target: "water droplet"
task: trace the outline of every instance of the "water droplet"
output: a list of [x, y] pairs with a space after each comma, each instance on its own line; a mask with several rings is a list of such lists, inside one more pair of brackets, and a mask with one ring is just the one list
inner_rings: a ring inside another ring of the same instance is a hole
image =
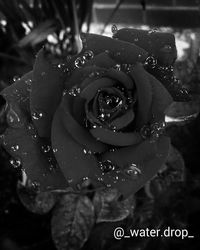
[[38, 120], [43, 117], [43, 113], [42, 112], [34, 111], [32, 114], [32, 119], [37, 120]]
[[90, 178], [86, 177], [83, 177], [81, 181], [79, 181], [81, 182], [77, 184], [77, 188], [80, 190], [84, 188], [86, 188], [90, 185], [91, 185], [92, 182]]
[[72, 73], [71, 72], [69, 68], [64, 68], [64, 70], [63, 70], [66, 75], [68, 76]]
[[14, 82], [18, 81], [19, 79], [20, 81], [20, 77], [18, 76], [14, 76], [13, 79]]
[[48, 153], [51, 149], [51, 146], [47, 145], [42, 145], [42, 150], [44, 153]]
[[86, 60], [91, 60], [94, 56], [94, 55], [93, 51], [89, 50], [87, 52], [86, 50], [83, 56], [83, 59]]
[[80, 68], [85, 64], [85, 60], [83, 58], [79, 57], [75, 60], [75, 62], [74, 63], [76, 68]]
[[37, 139], [38, 138], [37, 134], [33, 134], [31, 137], [34, 139]]
[[158, 29], [154, 28], [155, 29], [152, 29], [148, 31], [148, 35], [154, 34], [154, 33], [158, 32]]
[[151, 68], [155, 68], [155, 67], [157, 64], [157, 59], [152, 56], [150, 56], [146, 58], [144, 65], [147, 65], [151, 67]]
[[76, 95], [80, 94], [81, 90], [79, 87], [75, 86], [71, 88], [68, 92], [69, 95], [74, 96], [78, 96]]
[[119, 64], [115, 64], [117, 65], [113, 66], [113, 68], [119, 71], [121, 71], [121, 65]]
[[105, 160], [107, 161], [100, 162], [100, 169], [101, 169], [103, 173], [105, 173], [115, 170], [115, 166], [114, 165], [110, 160]]
[[118, 30], [117, 26], [114, 24], [113, 24], [111, 28], [111, 32], [114, 34], [116, 34]]
[[40, 187], [40, 183], [36, 181], [31, 181], [30, 184], [31, 182], [31, 187], [36, 190], [39, 191]]
[[21, 165], [21, 160], [19, 159], [10, 159], [10, 165], [11, 163], [12, 167], [17, 168]]
[[166, 51], [171, 51], [172, 50], [172, 46], [167, 44], [163, 46], [162, 49]]
[[31, 87], [32, 81], [31, 79], [27, 79], [25, 82], [27, 86], [27, 91], [31, 91]]
[[11, 150], [15, 152], [18, 150], [19, 150], [19, 145], [13, 145], [12, 147], [11, 145]]
[[138, 42], [140, 40], [138, 38], [134, 38], [134, 42]]
[[17, 113], [10, 107], [10, 108], [7, 113], [7, 116], [6, 114], [8, 124], [12, 127], [16, 127], [17, 128], [22, 126], [23, 124], [20, 119]]
[[57, 148], [53, 148], [53, 152], [55, 153], [59, 150]]
[[145, 138], [150, 137], [151, 133], [150, 127], [146, 125], [145, 125], [140, 129], [140, 133], [143, 139], [147, 139]]
[[128, 166], [129, 167], [125, 169], [124, 172], [126, 174], [132, 178], [136, 178], [137, 177], [141, 174], [141, 170], [138, 168], [136, 164], [132, 163]]
[[84, 154], [92, 154], [92, 151], [87, 149], [83, 149]]

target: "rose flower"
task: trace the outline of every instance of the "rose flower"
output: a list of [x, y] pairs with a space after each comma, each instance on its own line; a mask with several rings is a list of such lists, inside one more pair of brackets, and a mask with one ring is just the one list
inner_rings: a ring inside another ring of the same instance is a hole
[[21, 165], [24, 172], [31, 181], [33, 185], [42, 191], [58, 189], [64, 189], [69, 186], [81, 189], [88, 181], [93, 189], [102, 186], [117, 188], [126, 197], [138, 190], [157, 173], [167, 158], [169, 149], [169, 138], [163, 134], [165, 127], [164, 117], [166, 108], [172, 103], [172, 97], [164, 85], [143, 67], [153, 61], [154, 67], [157, 63], [162, 67], [170, 67], [176, 59], [176, 51], [174, 35], [166, 33], [141, 31], [130, 29], [122, 29], [115, 33], [113, 38], [92, 34], [86, 34], [82, 35], [83, 49], [79, 54], [73, 57], [68, 57], [64, 60], [55, 59], [44, 49], [40, 50], [37, 56], [33, 71], [28, 73], [8, 87], [3, 90], [1, 94], [7, 103], [6, 107], [7, 127], [1, 137], [2, 144], [6, 151], [12, 156], [11, 164], [16, 167]]

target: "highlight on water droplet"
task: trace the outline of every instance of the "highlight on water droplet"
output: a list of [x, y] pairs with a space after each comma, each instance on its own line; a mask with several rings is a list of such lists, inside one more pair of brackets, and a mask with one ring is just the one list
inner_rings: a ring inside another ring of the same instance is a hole
[[42, 150], [44, 153], [48, 153], [51, 149], [51, 146], [49, 145], [42, 145]]
[[43, 113], [38, 111], [33, 111], [31, 115], [32, 115], [32, 119], [34, 120], [38, 120], [43, 117]]
[[117, 24], [113, 24], [111, 27], [111, 32], [114, 34], [116, 34], [118, 30], [117, 26], [115, 25]]
[[20, 167], [21, 163], [21, 160], [19, 159], [12, 159], [14, 158], [10, 159], [10, 163], [12, 166], [12, 167], [16, 168]]
[[87, 60], [91, 60], [94, 56], [94, 55], [93, 51], [89, 50], [88, 50], [86, 51], [85, 51], [83, 55], [83, 59], [87, 61]]
[[[69, 91], [67, 91], [68, 94], [75, 97], [76, 96], [79, 94], [80, 94], [81, 90], [80, 87], [76, 86], [72, 87]], [[66, 95], [66, 92], [65, 93]]]
[[20, 77], [18, 76], [14, 76], [13, 79], [14, 82], [18, 81], [19, 79], [20, 81]]
[[83, 58], [79, 57], [75, 60], [74, 64], [76, 69], [77, 68], [81, 68], [85, 63], [85, 60]]
[[20, 118], [16, 112], [11, 106], [10, 109], [8, 111], [6, 116], [8, 124], [9, 125], [12, 127], [16, 127], [17, 128], [22, 126], [23, 124], [20, 119]]
[[132, 178], [137, 178], [142, 173], [138, 166], [134, 163], [131, 163], [125, 170], [124, 168], [124, 173], [127, 175]]
[[19, 150], [19, 145], [13, 145], [12, 147], [11, 145], [11, 150], [15, 152], [18, 150]]
[[100, 165], [100, 169], [101, 169], [103, 173], [105, 173], [115, 170], [115, 165], [109, 160], [105, 160], [107, 161], [103, 161], [99, 163]]
[[157, 64], [157, 59], [156, 58], [152, 56], [148, 56], [145, 61], [144, 65], [147, 65], [151, 67], [151, 68], [155, 68], [155, 67]]

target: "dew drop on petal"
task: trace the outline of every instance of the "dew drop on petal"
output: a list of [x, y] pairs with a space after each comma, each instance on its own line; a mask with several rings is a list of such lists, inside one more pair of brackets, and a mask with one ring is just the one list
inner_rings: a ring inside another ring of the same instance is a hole
[[51, 146], [47, 145], [42, 145], [42, 150], [44, 153], [48, 153], [51, 149]]
[[76, 69], [77, 68], [81, 68], [85, 63], [85, 60], [83, 58], [79, 57], [75, 60], [74, 64]]
[[132, 178], [137, 178], [141, 173], [141, 171], [136, 164], [132, 163], [125, 169], [124, 168], [124, 173]]
[[148, 31], [148, 35], [150, 35], [155, 33], [159, 30], [155, 28], [153, 29], [152, 29]]
[[118, 30], [118, 29], [116, 25], [117, 24], [113, 24], [111, 28], [111, 32], [114, 34], [116, 34]]
[[92, 154], [92, 151], [87, 149], [83, 149], [83, 153], [86, 154]]
[[80, 189], [87, 188], [92, 182], [90, 181], [92, 180], [87, 177], [83, 177], [81, 181], [79, 181], [81, 182], [77, 184], [77, 189], [82, 190]]
[[81, 90], [79, 87], [75, 86], [73, 87], [68, 91], [67, 92], [68, 94], [75, 97], [76, 96], [79, 94], [80, 94]]
[[120, 64], [116, 64], [113, 68], [119, 71], [121, 71], [121, 65]]
[[53, 153], [55, 153], [59, 150], [57, 148], [53, 148]]
[[153, 68], [157, 65], [157, 59], [152, 56], [148, 56], [150, 57], [147, 57], [144, 64], [149, 66]]
[[18, 76], [14, 76], [13, 79], [14, 82], [18, 81], [19, 79], [20, 81], [20, 77]]
[[83, 56], [83, 59], [86, 60], [91, 60], [94, 56], [94, 55], [93, 51], [89, 50], [87, 52], [86, 50]]
[[151, 135], [151, 131], [149, 127], [150, 126], [145, 125], [140, 129], [140, 133], [143, 139], [145, 139]]
[[17, 128], [22, 126], [23, 124], [20, 119], [17, 113], [11, 108], [10, 108], [7, 113], [7, 119], [8, 125], [10, 125], [12, 127]]
[[13, 145], [12, 147], [11, 145], [11, 150], [15, 152], [18, 150], [19, 150], [19, 145]]
[[34, 190], [39, 191], [40, 189], [40, 183], [36, 181], [30, 181], [30, 185]]
[[38, 120], [43, 117], [43, 113], [38, 111], [34, 111], [33, 113], [32, 111], [32, 119], [34, 120]]
[[12, 166], [12, 167], [16, 168], [20, 167], [21, 163], [21, 160], [19, 159], [10, 159], [10, 163]]
[[105, 173], [115, 170], [115, 166], [114, 165], [110, 160], [105, 160], [107, 161], [100, 162], [100, 169], [101, 169], [103, 173]]

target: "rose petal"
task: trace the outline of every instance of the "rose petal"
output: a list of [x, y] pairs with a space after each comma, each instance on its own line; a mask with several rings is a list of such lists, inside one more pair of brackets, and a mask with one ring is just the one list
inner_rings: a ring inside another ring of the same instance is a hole
[[103, 143], [99, 142], [96, 141], [91, 135], [87, 129], [82, 126], [73, 118], [71, 114], [70, 107], [73, 102], [73, 99], [77, 97], [72, 97], [68, 95], [64, 95], [63, 99], [59, 108], [57, 108], [61, 111], [58, 113], [62, 116], [60, 118], [65, 129], [79, 145], [86, 149], [96, 153], [96, 152], [100, 153], [105, 151], [107, 147]]
[[[100, 172], [96, 162], [95, 156], [92, 154], [88, 154], [84, 152], [84, 147], [75, 141], [70, 134], [66, 128], [66, 124], [62, 120], [63, 113], [60, 108], [56, 112], [53, 120], [52, 129], [52, 141], [53, 147], [57, 149], [55, 155], [60, 167], [62, 170], [65, 177], [68, 181], [70, 185], [74, 185], [81, 181], [83, 177], [93, 177]], [[67, 122], [70, 123], [70, 120], [67, 119]]]
[[81, 93], [80, 92], [80, 96], [88, 101], [90, 101], [93, 97], [94, 99], [95, 94], [100, 90], [105, 87], [112, 87], [114, 85], [115, 81], [111, 79], [103, 77], [101, 78], [100, 78], [96, 80], [83, 89]]
[[152, 100], [151, 113], [152, 111], [154, 121], [159, 121], [164, 119], [165, 115], [165, 111], [169, 105], [173, 102], [173, 99], [169, 93], [166, 89], [155, 77], [148, 73], [146, 74], [149, 74], [149, 80], [152, 87]]
[[76, 96], [76, 99], [75, 97], [72, 105], [72, 114], [73, 116], [79, 124], [84, 125], [85, 119], [85, 108], [84, 110], [85, 104], [85, 100], [81, 98], [78, 96]]
[[[119, 166], [121, 170], [127, 168], [131, 164], [135, 164], [141, 170], [141, 175], [131, 180], [131, 178], [126, 178], [122, 170], [121, 174], [114, 171], [112, 171], [103, 175], [103, 179], [104, 183], [110, 185], [114, 188], [116, 188], [126, 197], [136, 192], [145, 185], [145, 183], [151, 179], [155, 175], [165, 162], [169, 152], [170, 139], [166, 137], [162, 136], [155, 142], [145, 141], [139, 145], [118, 149], [113, 152], [107, 152], [102, 156], [102, 160], [104, 161], [108, 160]], [[116, 176], [118, 177], [116, 181]]]
[[143, 68], [140, 64], [135, 65], [137, 66], [131, 68], [130, 75], [134, 80], [135, 82], [137, 95], [138, 97], [138, 106], [136, 116], [136, 126], [137, 128], [141, 128], [144, 125], [149, 121], [152, 114], [150, 113], [151, 109], [152, 97], [152, 89], [149, 78], [149, 75]]
[[92, 59], [87, 62], [86, 62], [85, 66], [90, 66], [94, 65], [98, 67], [105, 68], [103, 69], [108, 69], [116, 65], [116, 62], [110, 57], [108, 53], [104, 52], [103, 52], [99, 54], [98, 54]]
[[25, 172], [30, 180], [34, 183], [39, 185], [40, 190], [43, 191], [55, 189], [66, 188], [68, 185], [60, 170], [56, 168], [54, 170], [47, 161], [47, 157], [42, 153], [41, 148], [41, 141], [37, 136], [36, 139], [28, 128], [28, 124], [24, 124], [24, 126], [17, 128], [7, 128], [3, 137], [3, 146], [10, 155], [16, 160], [21, 161], [22, 167]]
[[88, 49], [86, 50], [92, 50], [95, 55], [105, 51], [107, 50], [111, 54], [113, 59], [120, 63], [135, 64], [133, 63], [140, 62], [144, 62], [147, 57], [147, 52], [143, 49], [133, 44], [103, 36], [94, 34], [83, 34], [82, 36], [82, 40], [84, 40], [84, 47]]
[[44, 50], [40, 50], [37, 56], [33, 72], [33, 81], [31, 94], [30, 99], [30, 104], [31, 112], [41, 113], [42, 117], [39, 119], [33, 119], [33, 122], [37, 129], [40, 136], [43, 137], [49, 137], [51, 133], [51, 124], [53, 116], [62, 96], [63, 88], [63, 82], [65, 77], [58, 67], [53, 66], [45, 54]]
[[134, 85], [134, 84], [131, 78], [126, 74], [124, 72], [113, 69], [111, 69], [105, 74], [109, 77], [123, 84], [125, 88], [129, 89], [133, 89]]
[[131, 123], [134, 119], [135, 115], [133, 110], [131, 109], [130, 109], [125, 112], [126, 113], [121, 116], [117, 118], [115, 118], [112, 122], [111, 121], [109, 125], [115, 129], [118, 130], [124, 128]]
[[[19, 106], [22, 113], [25, 113], [30, 116], [29, 99], [30, 91], [32, 83], [32, 71], [23, 76], [23, 77], [12, 84], [8, 87], [4, 89], [1, 93], [1, 95], [5, 98], [8, 103], [14, 103], [18, 105], [16, 106]], [[21, 115], [19, 114], [18, 114], [19, 116]]]
[[140, 143], [142, 140], [142, 139], [139, 133], [135, 132], [130, 133], [118, 132], [113, 131], [105, 128], [97, 127], [96, 128], [90, 129], [90, 132], [97, 140], [107, 144], [118, 146], [127, 146]]
[[177, 56], [176, 48], [175, 43], [175, 38], [173, 34], [169, 33], [153, 31], [148, 31], [133, 29], [125, 28], [117, 31], [117, 33], [112, 37], [128, 42], [133, 43], [139, 46], [155, 56], [160, 64], [168, 65], [173, 64]]
[[83, 68], [78, 68], [74, 69], [72, 66], [74, 65], [74, 61], [81, 55], [78, 55], [71, 60], [70, 62], [72, 69], [72, 75], [66, 81], [64, 85], [65, 85], [65, 89], [69, 89], [74, 86], [77, 85], [79, 86], [81, 82], [82, 82], [87, 78], [88, 78], [91, 73], [95, 73], [96, 72], [101, 73], [103, 70], [103, 73], [106, 69], [107, 68], [113, 67], [116, 63], [109, 57], [107, 53], [104, 52], [96, 56], [91, 60], [86, 63]]

